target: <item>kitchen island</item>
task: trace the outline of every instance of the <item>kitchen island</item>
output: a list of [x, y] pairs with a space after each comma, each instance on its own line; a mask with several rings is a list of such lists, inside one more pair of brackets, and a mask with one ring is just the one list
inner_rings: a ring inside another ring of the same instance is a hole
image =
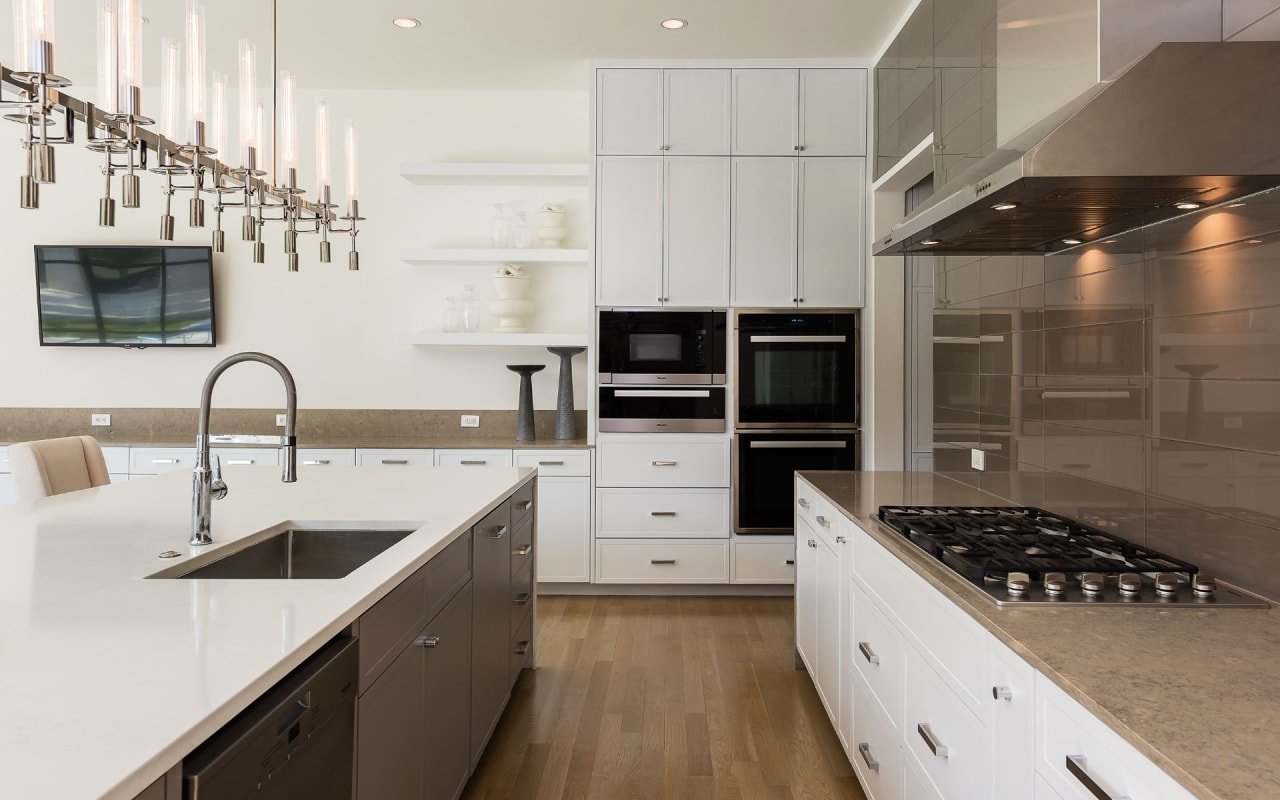
[[[78, 492], [0, 510], [0, 678], [7, 688], [0, 700], [0, 764], [7, 797], [134, 798], [309, 657], [478, 524], [511, 507], [511, 496], [528, 494], [523, 510], [531, 519], [533, 470], [523, 469], [411, 468], [407, 469], [301, 468], [298, 483], [281, 484], [278, 469], [266, 467], [227, 468], [228, 497], [213, 505], [212, 546], [190, 548], [191, 476], [184, 472]], [[343, 578], [311, 580], [172, 579], [150, 575], [185, 571], [241, 548], [286, 523], [295, 527], [401, 529], [414, 531]]]

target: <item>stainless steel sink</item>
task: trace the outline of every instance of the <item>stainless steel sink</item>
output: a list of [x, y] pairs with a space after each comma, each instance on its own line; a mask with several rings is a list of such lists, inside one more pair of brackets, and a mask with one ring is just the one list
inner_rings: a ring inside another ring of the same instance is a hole
[[252, 545], [185, 572], [152, 576], [163, 577], [205, 579], [336, 579], [344, 577], [415, 531], [407, 529], [374, 530], [287, 528]]

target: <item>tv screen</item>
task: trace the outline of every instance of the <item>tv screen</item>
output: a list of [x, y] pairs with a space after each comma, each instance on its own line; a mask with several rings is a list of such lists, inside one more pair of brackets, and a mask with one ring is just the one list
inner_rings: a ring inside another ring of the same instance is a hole
[[36, 246], [36, 263], [41, 345], [152, 347], [156, 346], [214, 346], [215, 336], [211, 248], [190, 246]]

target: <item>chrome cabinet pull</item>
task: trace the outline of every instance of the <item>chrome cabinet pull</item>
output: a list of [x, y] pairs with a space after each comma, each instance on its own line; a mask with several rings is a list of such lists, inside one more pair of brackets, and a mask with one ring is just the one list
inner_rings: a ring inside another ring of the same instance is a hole
[[672, 467], [677, 465], [677, 462], [673, 460], [655, 460], [651, 462], [652, 466], [659, 467]]
[[808, 539], [810, 540], [807, 540], [807, 545], [811, 548], [816, 548], [817, 546], [816, 541], [812, 539]]
[[533, 548], [531, 544], [527, 544], [522, 546], [516, 551], [516, 555], [521, 556], [526, 556], [531, 553]]
[[517, 510], [524, 512], [529, 510], [533, 505], [533, 500], [525, 500], [517, 504]]
[[868, 642], [858, 642], [858, 648], [861, 653], [868, 662], [874, 665], [878, 665], [880, 662], [880, 658], [871, 648]]
[[650, 515], [654, 517], [673, 517], [677, 516], [677, 512], [673, 511], [651, 511]]
[[808, 510], [811, 506], [810, 503], [804, 498], [801, 498], [797, 501], [800, 508]]
[[815, 521], [819, 524], [824, 527], [830, 527], [830, 522], [823, 515], [819, 515], [815, 517]]
[[562, 460], [556, 460], [554, 461], [539, 461], [537, 462], [539, 466], [564, 466], [565, 462]]
[[460, 464], [465, 466], [486, 465], [488, 460], [462, 460]]
[[383, 465], [406, 465], [409, 463], [407, 459], [381, 459], [380, 462]]
[[999, 686], [995, 686], [992, 690], [993, 699], [998, 700], [1012, 701], [1013, 697], [1013, 692], [1009, 687]]
[[858, 747], [858, 751], [868, 769], [874, 772], [879, 772], [879, 763], [871, 754], [869, 743], [859, 743]]
[[920, 723], [917, 728], [919, 734], [934, 755], [945, 759], [949, 757], [949, 748], [941, 743], [928, 723]]
[[253, 459], [231, 459], [226, 462], [229, 466], [245, 465], [253, 465], [256, 461]]
[[495, 540], [501, 539], [508, 531], [508, 526], [504, 525], [500, 525], [490, 530], [489, 537]]
[[837, 544], [847, 544], [847, 538], [843, 536], [837, 536], [835, 540]]
[[651, 559], [651, 565], [676, 565], [676, 559]]
[[1087, 791], [1099, 800], [1128, 800], [1128, 796], [1113, 796], [1101, 787], [1087, 772], [1087, 758], [1082, 755], [1066, 755], [1065, 764], [1070, 774], [1077, 779]]
[[302, 465], [328, 465], [332, 462], [327, 459], [321, 459], [317, 460], [304, 460]]
[[514, 602], [517, 605], [525, 605], [529, 602], [530, 596], [530, 592], [523, 592], [515, 597]]
[[430, 649], [438, 647], [440, 643], [440, 637], [437, 635], [426, 635], [417, 640], [417, 644], [422, 647]]

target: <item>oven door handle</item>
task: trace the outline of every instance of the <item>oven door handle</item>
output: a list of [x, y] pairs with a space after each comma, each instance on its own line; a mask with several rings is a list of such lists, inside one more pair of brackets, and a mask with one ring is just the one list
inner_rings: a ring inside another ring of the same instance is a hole
[[649, 389], [626, 390], [620, 389], [613, 392], [614, 397], [660, 397], [707, 398], [711, 397], [711, 391], [707, 389], [684, 390], [676, 389], [665, 390]]
[[749, 449], [847, 449], [849, 443], [845, 441], [753, 441], [749, 443]]
[[752, 343], [844, 343], [848, 342], [848, 337], [843, 335], [751, 335], [748, 340]]

